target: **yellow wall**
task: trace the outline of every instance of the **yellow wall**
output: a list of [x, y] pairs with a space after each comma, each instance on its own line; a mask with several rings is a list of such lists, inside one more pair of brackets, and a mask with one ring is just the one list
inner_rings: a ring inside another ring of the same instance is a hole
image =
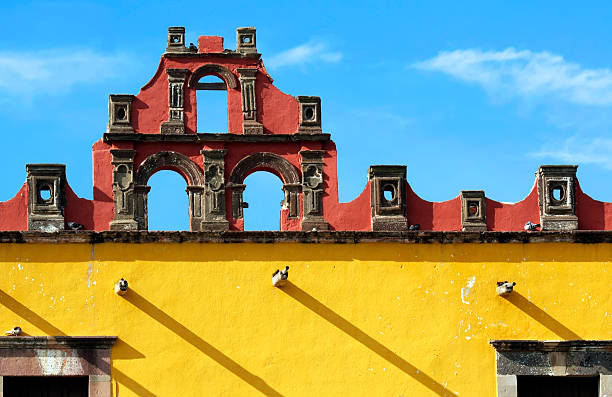
[[[495, 354], [489, 339], [612, 339], [611, 270], [612, 244], [543, 243], [515, 244], [309, 244], [285, 243], [267, 244], [163, 243], [153, 244], [31, 244], [0, 244], [0, 319], [5, 330], [19, 324], [27, 335], [116, 335], [120, 337], [112, 352], [113, 396], [255, 396], [264, 394], [274, 396], [495, 396]], [[282, 289], [271, 287], [271, 272], [289, 264], [291, 283]], [[495, 281], [517, 281], [515, 291], [508, 300], [495, 295]], [[130, 290], [123, 298], [113, 293], [113, 284], [123, 276], [129, 281]], [[473, 288], [464, 289], [472, 279]]]

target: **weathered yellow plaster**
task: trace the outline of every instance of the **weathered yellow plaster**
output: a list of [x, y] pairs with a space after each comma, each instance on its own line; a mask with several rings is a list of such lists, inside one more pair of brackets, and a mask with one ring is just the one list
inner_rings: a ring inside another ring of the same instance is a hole
[[[489, 339], [537, 339], [541, 340], [612, 339], [611, 270], [612, 244], [543, 243], [517, 244], [407, 244], [385, 243], [340, 244], [236, 244], [196, 243], [118, 244], [0, 244], [0, 319], [5, 330], [19, 325], [27, 335], [117, 335], [119, 339], [112, 352], [113, 396], [351, 396], [495, 396], [495, 354]], [[281, 289], [270, 286], [272, 271], [290, 265], [289, 285]], [[496, 281], [516, 281], [515, 291], [505, 299], [496, 295]], [[129, 292], [123, 297], [113, 293], [114, 283], [122, 277], [129, 281]]]

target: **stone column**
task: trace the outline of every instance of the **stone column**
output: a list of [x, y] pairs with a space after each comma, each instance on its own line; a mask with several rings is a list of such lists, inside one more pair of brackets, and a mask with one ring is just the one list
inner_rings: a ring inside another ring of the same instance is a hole
[[224, 177], [225, 173], [224, 160], [227, 150], [222, 149], [218, 150], [202, 150], [204, 170], [204, 204], [203, 219], [201, 223], [201, 230], [229, 230], [229, 223], [226, 218], [225, 205], [225, 182]]
[[135, 150], [123, 149], [111, 149], [113, 172], [113, 186], [114, 214], [113, 221], [110, 222], [110, 230], [138, 230], [138, 223], [135, 218], [135, 201], [134, 190], [133, 167], [133, 161], [135, 154]]
[[169, 120], [161, 124], [161, 134], [185, 134], [184, 115], [184, 90], [185, 78], [188, 71], [187, 69], [167, 69], [166, 71], [168, 76], [169, 86], [168, 92], [169, 94]]
[[324, 178], [323, 165], [324, 167], [323, 156], [326, 152], [322, 150], [300, 150], [302, 169], [302, 188], [303, 196], [302, 200], [303, 206], [303, 218], [301, 223], [301, 227], [303, 231], [322, 230], [329, 230], [329, 226], [323, 216], [322, 196], [324, 191]]
[[61, 164], [26, 164], [28, 191], [28, 230], [32, 230], [48, 232], [53, 232], [64, 229], [65, 185], [65, 165]]
[[246, 184], [236, 184], [232, 183], [227, 186], [231, 189], [232, 216], [234, 220], [243, 219], [243, 208], [248, 208], [248, 203], [243, 202], [243, 193], [246, 187]]
[[537, 174], [537, 180], [540, 214], [541, 230], [554, 230], [569, 231], [578, 229], [578, 219], [576, 212], [575, 186], [577, 165], [544, 165], [539, 167]]
[[285, 194], [285, 198], [282, 204], [283, 209], [288, 209], [289, 211], [288, 218], [300, 218], [299, 203], [299, 194], [302, 190], [302, 185], [299, 183], [285, 183], [282, 188]]
[[150, 191], [150, 186], [144, 185], [134, 185], [134, 194], [135, 200], [134, 209], [135, 215], [134, 217], [136, 221], [138, 226], [138, 230], [148, 230], [148, 194]]
[[239, 79], [241, 87], [243, 120], [243, 134], [263, 134], [263, 125], [257, 121], [257, 110], [255, 89], [255, 85], [257, 72], [257, 68], [239, 68], [237, 70], [240, 75]]

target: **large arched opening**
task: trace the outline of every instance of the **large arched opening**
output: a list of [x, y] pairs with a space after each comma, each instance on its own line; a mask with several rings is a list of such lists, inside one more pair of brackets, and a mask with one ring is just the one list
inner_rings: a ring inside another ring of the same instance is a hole
[[248, 207], [243, 209], [244, 231], [269, 230], [280, 230], [281, 226], [281, 209], [286, 208], [285, 197], [282, 180], [271, 172], [259, 171], [251, 174], [245, 178], [244, 183], [245, 187], [243, 195], [244, 202], [248, 203]]
[[[231, 191], [231, 212], [233, 219], [239, 223], [236, 227], [244, 227], [248, 230], [258, 230], [262, 227], [284, 230], [283, 220], [289, 222], [298, 220], [300, 216], [299, 209], [299, 195], [301, 191], [301, 186], [299, 172], [290, 162], [277, 154], [266, 152], [261, 152], [249, 155], [239, 161], [233, 169], [229, 178], [228, 187]], [[249, 194], [253, 194], [252, 198], [258, 202], [259, 209], [254, 217], [261, 216], [269, 219], [245, 223], [244, 209], [252, 206], [245, 198], [244, 193], [247, 188], [247, 177], [255, 173], [249, 183], [252, 187]], [[278, 226], [270, 214], [275, 213], [274, 209], [279, 202], [273, 192], [279, 189], [275, 185], [275, 179], [270, 179], [269, 172], [282, 181], [280, 200], [281, 214]], [[254, 186], [259, 184], [260, 180], [264, 184], [260, 188]], [[263, 173], [256, 171], [268, 171]]]
[[186, 191], [187, 184], [184, 178], [177, 172], [170, 170], [160, 170], [152, 175], [148, 180], [147, 184], [150, 188], [147, 199], [148, 201], [148, 230], [155, 231], [175, 231], [190, 230], [189, 207], [188, 195]]
[[[168, 151], [163, 151], [154, 154], [146, 158], [140, 165], [135, 173], [136, 219], [140, 230], [149, 230], [149, 222], [148, 217], [149, 213], [148, 198], [151, 188], [149, 184], [152, 176], [160, 171], [169, 170], [179, 174], [187, 185], [186, 189], [180, 189], [177, 191], [187, 191], [188, 203], [187, 210], [189, 222], [189, 230], [196, 231], [200, 230], [203, 217], [203, 205], [202, 205], [204, 186], [204, 178], [203, 173], [199, 166], [187, 156], [176, 152]], [[165, 206], [171, 206], [172, 202], [165, 202]]]

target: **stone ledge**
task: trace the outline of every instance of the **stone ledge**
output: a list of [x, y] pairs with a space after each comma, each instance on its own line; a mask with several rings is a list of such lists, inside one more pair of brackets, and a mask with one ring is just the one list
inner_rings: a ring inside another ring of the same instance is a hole
[[104, 142], [123, 141], [148, 142], [190, 142], [201, 143], [214, 141], [231, 142], [250, 142], [279, 143], [309, 141], [329, 141], [332, 136], [328, 133], [306, 134], [305, 133], [273, 134], [249, 135], [230, 133], [208, 133], [186, 134], [171, 134], [149, 133], [104, 133], [103, 138]]
[[38, 349], [61, 348], [67, 347], [81, 349], [110, 349], [117, 340], [117, 336], [0, 336], [0, 349]]
[[519, 340], [491, 340], [490, 343], [498, 352], [556, 352], [579, 351], [593, 351], [612, 352], [612, 340], [580, 340], [558, 341]]
[[477, 243], [552, 243], [556, 242], [589, 244], [604, 243], [612, 243], [612, 231], [582, 231], [560, 232], [556, 231], [540, 232], [471, 232], [453, 231], [449, 232], [433, 231], [376, 232], [368, 231], [324, 231], [310, 232], [288, 231], [245, 231], [206, 232], [172, 231], [62, 231], [50, 233], [27, 231], [0, 231], [0, 243], [86, 243], [90, 244], [103, 243], [265, 243], [295, 243], [316, 244], [321, 243], [336, 244], [378, 243], [428, 244]]

